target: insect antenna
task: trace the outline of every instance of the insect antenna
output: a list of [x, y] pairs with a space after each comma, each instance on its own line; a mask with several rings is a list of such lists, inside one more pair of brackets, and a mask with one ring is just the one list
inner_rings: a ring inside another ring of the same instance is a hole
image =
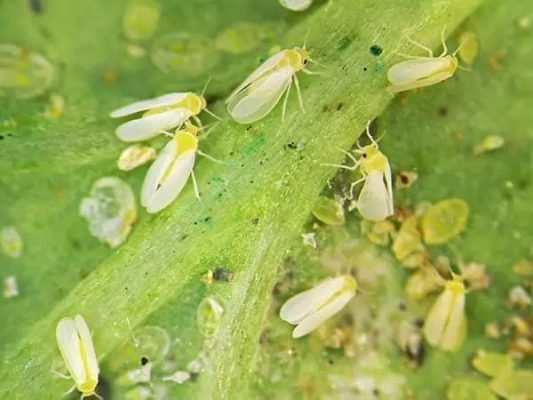
[[[445, 33], [447, 28], [445, 25], [443, 29], [441, 32], [441, 43], [443, 47], [443, 51], [439, 56], [439, 58], [443, 57], [447, 54], [448, 50], [445, 39]], [[455, 53], [454, 54], [455, 56]]]
[[223, 118], [219, 116], [208, 109], [206, 108], [205, 107], [204, 111], [216, 119], [220, 121], [223, 121]]
[[206, 92], [207, 88], [210, 83], [212, 79], [212, 78], [213, 77], [209, 76], [205, 84], [204, 85], [200, 94], [202, 96], [204, 96]]

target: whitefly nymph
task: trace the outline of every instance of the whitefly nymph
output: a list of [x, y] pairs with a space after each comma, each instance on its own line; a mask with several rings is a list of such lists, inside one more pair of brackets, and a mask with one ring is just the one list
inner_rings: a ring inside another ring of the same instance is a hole
[[338, 277], [326, 279], [313, 288], [296, 295], [285, 302], [280, 311], [280, 318], [296, 326], [292, 334], [293, 338], [299, 338], [308, 334], [314, 330], [325, 321], [340, 311], [352, 298], [355, 294], [357, 289], [357, 282], [351, 275], [343, 275]]
[[268, 59], [251, 74], [242, 84], [237, 87], [227, 99], [228, 111], [235, 121], [242, 124], [252, 123], [265, 117], [276, 105], [285, 93], [282, 110], [282, 120], [284, 117], [287, 103], [292, 83], [295, 84], [301, 109], [304, 110], [297, 73], [301, 71], [308, 74], [314, 73], [306, 69], [306, 65], [313, 60], [305, 47], [282, 50]]
[[128, 142], [144, 141], [152, 138], [176, 127], [180, 127], [187, 121], [192, 118], [199, 124], [201, 123], [197, 117], [206, 107], [206, 101], [204, 97], [195, 93], [190, 92], [178, 93], [166, 94], [155, 98], [139, 101], [113, 111], [110, 115], [113, 118], [123, 117], [143, 112], [141, 117], [124, 123], [117, 128], [116, 133], [117, 137], [122, 140]]
[[445, 28], [442, 32], [442, 40], [443, 52], [437, 57], [433, 57], [433, 51], [425, 46], [419, 43], [409, 39], [409, 41], [429, 53], [427, 57], [415, 56], [399, 54], [410, 59], [405, 61], [394, 64], [388, 71], [387, 76], [390, 83], [388, 90], [392, 93], [396, 93], [433, 85], [446, 80], [452, 77], [459, 66], [459, 62], [456, 56], [458, 49], [452, 54], [448, 54], [448, 50], [444, 38]]

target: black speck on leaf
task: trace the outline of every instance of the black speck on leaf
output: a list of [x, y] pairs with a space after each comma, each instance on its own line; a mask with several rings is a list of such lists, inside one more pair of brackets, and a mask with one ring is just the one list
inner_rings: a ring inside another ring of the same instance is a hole
[[38, 14], [42, 13], [43, 9], [43, 0], [29, 0], [29, 5], [32, 11]]
[[378, 56], [382, 54], [383, 50], [380, 46], [376, 45], [371, 45], [369, 49], [370, 53], [375, 56]]

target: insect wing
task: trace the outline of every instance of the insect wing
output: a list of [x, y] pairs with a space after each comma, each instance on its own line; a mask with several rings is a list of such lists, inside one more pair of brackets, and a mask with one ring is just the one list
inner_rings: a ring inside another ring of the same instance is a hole
[[440, 344], [442, 349], [448, 351], [456, 351], [462, 344], [465, 338], [467, 325], [464, 309], [465, 303], [465, 298], [464, 294], [458, 295], [457, 294], [453, 296], [449, 317], [441, 338]]
[[56, 329], [56, 337], [57, 343], [67, 368], [76, 384], [83, 384], [86, 380], [84, 363], [81, 357], [81, 349], [80, 340], [75, 321], [70, 318], [64, 318], [58, 322]]
[[342, 294], [329, 301], [325, 306], [321, 307], [312, 314], [300, 322], [294, 330], [292, 334], [293, 338], [299, 338], [306, 335], [315, 329], [326, 320], [328, 319], [340, 311], [351, 299], [355, 293], [351, 292], [343, 292]]
[[388, 195], [388, 206], [390, 215], [392, 215], [394, 211], [393, 199], [392, 182], [392, 177], [390, 165], [387, 160], [384, 178], [385, 178], [385, 182]]
[[452, 304], [454, 295], [450, 290], [444, 290], [439, 296], [428, 312], [424, 325], [423, 332], [426, 339], [432, 346], [437, 346], [440, 344], [443, 333], [450, 314], [450, 308]]
[[326, 280], [316, 286], [289, 299], [282, 307], [280, 311], [280, 318], [292, 324], [297, 324], [321, 306], [328, 302], [328, 301], [345, 286], [344, 277], [340, 277]]
[[391, 215], [393, 211], [391, 201], [392, 192], [387, 189], [388, 185], [385, 180], [390, 180], [390, 175], [388, 178], [380, 171], [375, 170], [369, 173], [366, 178], [358, 199], [357, 206], [359, 211], [363, 218], [373, 221], [380, 221]]
[[398, 63], [392, 66], [389, 70], [387, 75], [390, 83], [394, 85], [402, 85], [409, 84], [422, 79], [429, 77], [445, 70], [449, 67], [449, 58], [420, 58], [422, 59], [410, 60]]
[[190, 111], [185, 108], [178, 108], [154, 114], [127, 122], [119, 126], [116, 131], [116, 136], [120, 139], [126, 142], [142, 141], [147, 140], [158, 135], [163, 131], [171, 129], [184, 123], [191, 115]]
[[279, 101], [281, 97], [291, 83], [293, 74], [293, 70], [289, 67], [285, 67], [266, 76], [255, 82], [234, 97], [231, 101], [228, 106], [229, 111], [234, 120], [240, 123], [250, 123], [261, 119], [269, 113]]
[[192, 171], [195, 160], [195, 151], [188, 151], [176, 157], [177, 151], [177, 143], [173, 139], [164, 149], [150, 168], [144, 181], [141, 196], [141, 203], [146, 208], [149, 213], [155, 213], [161, 210], [170, 204], [179, 195], [186, 183]]
[[85, 362], [87, 377], [93, 382], [95, 387], [98, 380], [99, 368], [93, 344], [91, 335], [88, 327], [85, 321], [81, 315], [77, 315], [74, 320], [78, 333], [81, 343], [81, 347], [82, 351], [86, 358]]
[[142, 111], [144, 111], [155, 108], [169, 106], [178, 103], [185, 98], [188, 93], [170, 93], [155, 98], [139, 101], [118, 109], [110, 113], [110, 117], [117, 118], [133, 114]]
[[262, 64], [245, 79], [230, 95], [226, 101], [226, 103], [230, 103], [235, 95], [254, 82], [268, 73], [274, 68], [282, 61], [285, 56], [285, 51], [281, 51], [276, 54], [272, 56], [268, 59]]

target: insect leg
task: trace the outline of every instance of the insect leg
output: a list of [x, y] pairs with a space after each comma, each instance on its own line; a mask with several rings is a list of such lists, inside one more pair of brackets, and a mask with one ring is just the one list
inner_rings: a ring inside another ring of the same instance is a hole
[[359, 167], [360, 161], [358, 160], [349, 152], [339, 149], [340, 151], [344, 153], [352, 160], [354, 164], [352, 166], [348, 166], [340, 164], [333, 164], [325, 163], [319, 165], [323, 166], [326, 166], [339, 168], [348, 170], [353, 171], [357, 169]]
[[195, 171], [191, 170], [191, 176], [193, 184], [194, 192], [195, 192], [195, 196], [198, 200], [202, 200], [201, 199], [197, 183], [194, 172]]
[[285, 98], [284, 99], [282, 109], [282, 115], [281, 119], [283, 123], [285, 117], [287, 104], [290, 91], [292, 85], [292, 81], [288, 86], [286, 90]]
[[443, 47], [443, 51], [439, 56], [439, 58], [444, 57], [447, 53], [448, 51], [447, 46], [445, 41], [445, 37], [446, 27], [445, 25], [441, 33], [441, 42]]
[[64, 374], [54, 369], [51, 369], [52, 374], [53, 374], [57, 377], [63, 379], [70, 380], [72, 377], [69, 375]]
[[303, 113], [305, 113], [305, 109], [304, 107], [300, 89], [299, 82], [296, 74], [294, 74], [293, 77], [297, 93], [297, 95], [300, 107]]
[[203, 125], [200, 119], [195, 115], [193, 115], [192, 118], [196, 123], [200, 129], [200, 130], [203, 129]]
[[215, 118], [216, 119], [220, 121], [221, 121], [224, 119], [222, 118], [211, 111], [209, 109], [205, 108], [204, 111]]
[[433, 52], [431, 49], [424, 45], [408, 37], [407, 38], [407, 39], [410, 43], [427, 52], [428, 52], [430, 58], [433, 58]]
[[[175, 137], [173, 136], [175, 135], [170, 132], [164, 130], [160, 130], [159, 133], [165, 134], [164, 135], [169, 137], [171, 138]], [[178, 128], [179, 130], [179, 127]]]
[[366, 176], [364, 177], [359, 179], [353, 182], [350, 186], [350, 192], [349, 190], [350, 195], [349, 199], [353, 199], [354, 195], [353, 196], [353, 191], [355, 187], [356, 186], [362, 182], [364, 182], [366, 178]]
[[394, 54], [405, 58], [419, 60], [423, 59], [427, 59], [429, 57], [421, 56], [415, 56], [411, 55], [396, 51], [393, 51]]
[[221, 164], [226, 164], [225, 162], [217, 159], [200, 150], [197, 150], [197, 153], [202, 156], [214, 162]]

